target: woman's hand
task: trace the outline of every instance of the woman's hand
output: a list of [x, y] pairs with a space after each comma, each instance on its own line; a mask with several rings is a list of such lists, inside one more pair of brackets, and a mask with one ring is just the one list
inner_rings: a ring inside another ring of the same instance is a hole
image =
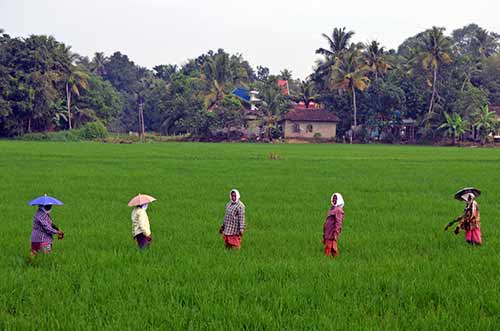
[[62, 240], [64, 237], [64, 232], [59, 230], [57, 234], [59, 240]]

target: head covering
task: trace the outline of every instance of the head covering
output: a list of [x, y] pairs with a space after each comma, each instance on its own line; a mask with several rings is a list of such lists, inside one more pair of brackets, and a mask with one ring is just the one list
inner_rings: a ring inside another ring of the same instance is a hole
[[476, 196], [472, 193], [467, 193], [461, 196], [464, 201], [466, 202], [470, 201], [469, 200], [470, 197], [473, 201], [474, 200]]
[[236, 201], [234, 201], [235, 203], [239, 201], [240, 199], [240, 194], [238, 190], [236, 189], [232, 189], [230, 192], [230, 201], [233, 202], [231, 195], [234, 192], [236, 195]]
[[52, 209], [52, 205], [42, 205], [44, 206], [40, 206], [43, 211], [47, 214], [49, 214], [50, 213]]
[[[344, 206], [344, 200], [341, 194], [339, 193], [333, 193], [331, 197], [331, 201], [332, 205], [333, 206], [338, 206], [343, 208]], [[333, 203], [333, 199], [335, 195], [337, 198], [337, 203], [334, 205]]]
[[147, 210], [148, 206], [147, 202], [146, 204], [144, 204], [140, 206], [143, 210]]

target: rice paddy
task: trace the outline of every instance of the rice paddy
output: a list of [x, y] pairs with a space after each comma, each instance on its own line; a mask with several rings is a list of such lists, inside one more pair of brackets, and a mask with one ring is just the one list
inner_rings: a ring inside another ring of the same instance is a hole
[[[0, 329], [5, 330], [118, 330], [403, 330], [499, 330], [500, 324], [500, 149], [391, 146], [212, 144], [185, 143], [118, 145], [87, 143], [36, 143], [0, 141], [0, 199], [2, 208], [0, 270]], [[64, 201], [65, 206], [53, 208], [52, 218], [66, 233], [64, 240], [54, 242], [53, 254], [27, 262], [34, 209], [25, 203], [44, 192]], [[463, 211], [463, 204], [453, 199], [453, 193], [464, 186], [476, 186], [484, 192], [479, 198], [484, 245], [480, 247], [468, 247], [463, 236], [443, 231], [444, 226]], [[226, 251], [218, 232], [231, 188], [238, 188], [246, 205], [247, 227], [241, 251]], [[332, 192], [341, 192], [346, 202], [344, 227], [339, 242], [340, 257], [335, 260], [322, 256], [322, 227]], [[150, 194], [159, 199], [148, 208], [154, 243], [148, 251], [138, 251], [131, 237], [129, 199], [138, 193]]]

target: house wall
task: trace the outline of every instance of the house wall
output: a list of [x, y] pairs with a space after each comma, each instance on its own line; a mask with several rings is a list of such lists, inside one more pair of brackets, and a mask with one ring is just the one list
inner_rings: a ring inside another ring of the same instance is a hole
[[[284, 124], [284, 138], [314, 138], [314, 133], [320, 133], [322, 138], [330, 139], [331, 138], [335, 138], [336, 134], [336, 122], [320, 122], [298, 121], [294, 121], [286, 120]], [[294, 132], [294, 123], [299, 125], [299, 132]], [[312, 124], [312, 132], [307, 132], [307, 126]]]
[[256, 119], [247, 119], [247, 127], [241, 130], [246, 137], [252, 137], [259, 136], [261, 132], [261, 131], [260, 127], [259, 129], [260, 121]]

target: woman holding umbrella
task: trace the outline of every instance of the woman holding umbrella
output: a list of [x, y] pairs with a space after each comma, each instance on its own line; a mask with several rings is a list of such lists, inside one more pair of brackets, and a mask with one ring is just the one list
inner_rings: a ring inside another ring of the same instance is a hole
[[471, 188], [465, 188], [455, 193], [455, 199], [466, 202], [466, 206], [463, 213], [453, 221], [448, 224], [445, 228], [445, 231], [455, 223], [459, 222], [455, 229], [454, 233], [458, 234], [461, 229], [465, 230], [465, 238], [468, 243], [472, 245], [482, 245], [482, 237], [480, 227], [480, 218], [479, 207], [476, 199], [481, 193], [479, 189]]
[[52, 205], [63, 205], [62, 202], [50, 196], [45, 195], [31, 201], [28, 205], [37, 205], [38, 207], [33, 219], [33, 224], [31, 236], [31, 257], [33, 257], [40, 252], [47, 254], [51, 253], [52, 248], [53, 236], [57, 235], [59, 240], [64, 238], [64, 232], [59, 229], [52, 221], [50, 214], [52, 210]]
[[148, 248], [151, 243], [152, 239], [148, 215], [146, 211], [148, 207], [148, 204], [156, 200], [153, 196], [145, 195], [140, 194], [131, 199], [127, 206], [134, 207], [131, 214], [132, 226], [132, 231], [133, 237], [136, 241], [140, 249]]

